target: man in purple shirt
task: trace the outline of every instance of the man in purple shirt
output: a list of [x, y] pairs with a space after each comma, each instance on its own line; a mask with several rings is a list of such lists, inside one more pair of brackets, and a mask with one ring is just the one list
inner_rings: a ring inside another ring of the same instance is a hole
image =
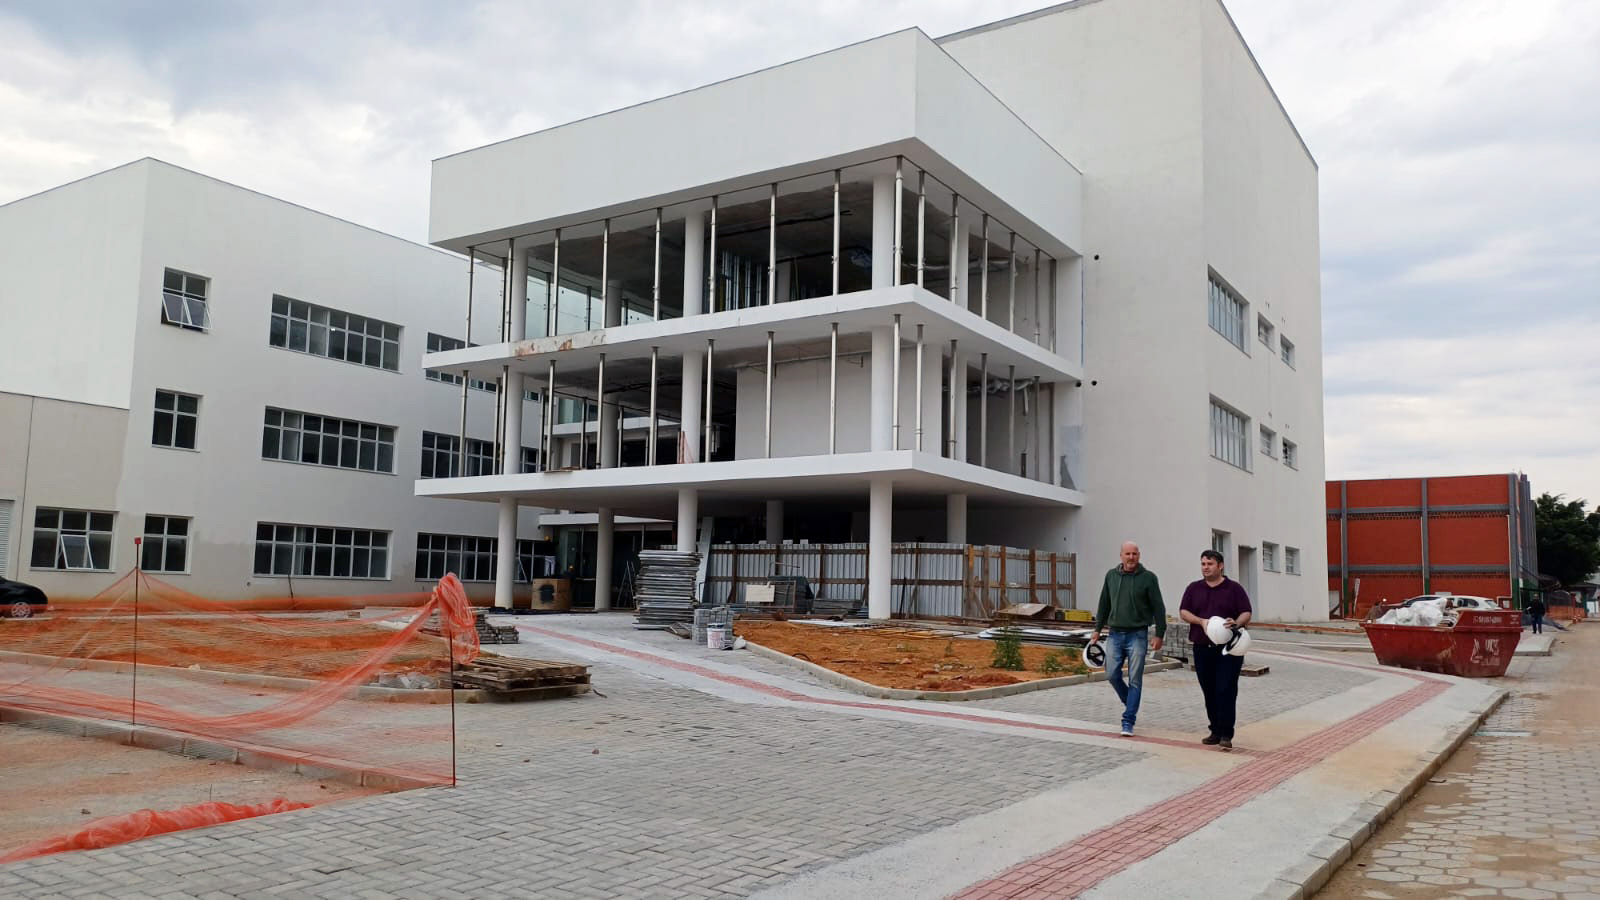
[[1202, 744], [1219, 746], [1223, 751], [1231, 750], [1235, 727], [1237, 692], [1243, 657], [1223, 654], [1222, 649], [1207, 638], [1203, 627], [1211, 616], [1222, 616], [1230, 626], [1247, 624], [1251, 617], [1251, 605], [1248, 595], [1240, 585], [1223, 574], [1223, 554], [1209, 548], [1201, 553], [1201, 579], [1188, 585], [1182, 597], [1179, 614], [1182, 621], [1189, 623], [1194, 667], [1204, 696], [1210, 731]]

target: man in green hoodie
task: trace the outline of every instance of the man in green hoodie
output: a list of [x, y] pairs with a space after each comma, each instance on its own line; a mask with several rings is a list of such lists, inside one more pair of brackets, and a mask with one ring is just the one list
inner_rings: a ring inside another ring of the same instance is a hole
[[[1121, 735], [1131, 737], [1140, 705], [1143, 673], [1148, 652], [1162, 648], [1166, 625], [1165, 611], [1156, 575], [1140, 564], [1140, 549], [1130, 540], [1121, 546], [1121, 564], [1107, 572], [1103, 583], [1091, 642], [1099, 642], [1102, 633], [1108, 629], [1105, 666], [1108, 679], [1124, 706]], [[1127, 682], [1123, 680], [1122, 669], [1125, 659], [1128, 667]], [[1150, 640], [1148, 630], [1155, 627], [1155, 638]]]

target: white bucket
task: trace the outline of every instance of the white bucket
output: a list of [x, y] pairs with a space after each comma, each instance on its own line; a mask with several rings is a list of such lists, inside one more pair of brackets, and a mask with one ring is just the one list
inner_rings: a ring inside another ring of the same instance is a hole
[[706, 632], [708, 649], [721, 650], [725, 648], [725, 628], [721, 627], [708, 627]]

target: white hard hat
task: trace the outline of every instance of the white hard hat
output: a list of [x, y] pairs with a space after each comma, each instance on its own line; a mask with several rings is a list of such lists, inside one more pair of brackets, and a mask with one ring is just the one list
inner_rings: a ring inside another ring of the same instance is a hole
[[1204, 632], [1208, 640], [1219, 646], [1226, 644], [1232, 636], [1232, 631], [1228, 626], [1225, 619], [1220, 616], [1211, 616], [1204, 626]]
[[1248, 631], [1241, 627], [1233, 630], [1232, 638], [1223, 646], [1222, 654], [1242, 657], [1249, 650], [1251, 639]]
[[1105, 650], [1101, 642], [1094, 642], [1087, 645], [1082, 652], [1082, 660], [1087, 666], [1097, 669], [1104, 669], [1106, 658]]

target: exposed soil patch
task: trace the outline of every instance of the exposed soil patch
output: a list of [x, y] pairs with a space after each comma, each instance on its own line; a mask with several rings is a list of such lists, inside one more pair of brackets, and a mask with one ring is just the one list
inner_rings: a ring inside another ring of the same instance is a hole
[[[734, 632], [750, 641], [880, 687], [932, 691], [957, 691], [1086, 673], [1077, 649], [1022, 645], [1025, 670], [1014, 671], [992, 667], [995, 643], [928, 630], [900, 627], [833, 628], [775, 621], [738, 621]], [[1065, 670], [1048, 674], [1042, 671], [1046, 657], [1054, 655]]]
[[[136, 651], [132, 618], [62, 617], [4, 621], [0, 626], [0, 649], [61, 657], [121, 661], [185, 668], [196, 665], [205, 669], [304, 678], [325, 677], [353, 664], [395, 639], [395, 631], [381, 626], [341, 619], [284, 616], [267, 619], [244, 615], [233, 617], [143, 616], [138, 622]], [[419, 634], [410, 639], [392, 658], [384, 671], [435, 674], [448, 671], [448, 649], [443, 639]]]
[[172, 809], [213, 800], [246, 805], [266, 802], [278, 797], [311, 804], [371, 795], [380, 791], [336, 781], [318, 781], [290, 773], [260, 770], [241, 766], [0, 723], [0, 757], [5, 760], [5, 775], [0, 781], [0, 852], [36, 841], [74, 832], [96, 818], [131, 813], [143, 808]]

